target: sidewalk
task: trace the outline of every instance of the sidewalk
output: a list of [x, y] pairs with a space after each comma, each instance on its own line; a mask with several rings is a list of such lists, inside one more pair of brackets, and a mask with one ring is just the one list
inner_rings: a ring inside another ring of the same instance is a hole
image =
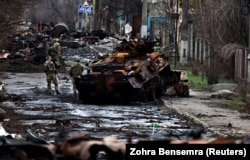
[[243, 137], [250, 136], [250, 116], [248, 113], [248, 119], [242, 119], [243, 113], [240, 113], [236, 110], [232, 110], [222, 107], [216, 106], [216, 102], [221, 101], [221, 99], [215, 99], [211, 98], [211, 93], [203, 92], [197, 92], [190, 89], [190, 97], [184, 98], [180, 97], [176, 98], [167, 98], [163, 99], [166, 107], [176, 111], [180, 114], [193, 120], [201, 124], [204, 128], [209, 130], [221, 136], [226, 136]]

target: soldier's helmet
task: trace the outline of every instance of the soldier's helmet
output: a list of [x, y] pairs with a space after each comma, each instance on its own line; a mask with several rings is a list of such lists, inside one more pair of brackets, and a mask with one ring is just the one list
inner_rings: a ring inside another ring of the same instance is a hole
[[52, 58], [52, 56], [48, 55], [50, 56], [46, 56], [48, 57], [46, 58], [51, 60]]
[[58, 38], [54, 38], [53, 41], [55, 42], [59, 42], [61, 40]]
[[80, 62], [80, 57], [79, 56], [75, 56], [74, 59], [75, 62]]

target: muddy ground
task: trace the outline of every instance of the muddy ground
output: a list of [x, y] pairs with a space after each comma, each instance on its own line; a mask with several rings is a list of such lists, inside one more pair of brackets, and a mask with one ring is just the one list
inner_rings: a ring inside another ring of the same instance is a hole
[[146, 138], [165, 138], [184, 139], [192, 137], [193, 131], [202, 130], [202, 136], [207, 137], [214, 137], [219, 135], [230, 136], [249, 136], [250, 130], [250, 123], [247, 117], [248, 113], [244, 113], [245, 119], [242, 118], [243, 114], [235, 110], [229, 110], [220, 106], [220, 100], [216, 99], [212, 99], [210, 93], [201, 93], [191, 90], [191, 96], [187, 98], [179, 97], [162, 97], [162, 101], [145, 103], [138, 103], [125, 106], [113, 105], [92, 105], [82, 104], [73, 97], [71, 86], [71, 82], [68, 78], [67, 70], [61, 70], [59, 74], [59, 86], [62, 94], [50, 96], [46, 92], [46, 84], [45, 75], [42, 71], [42, 65], [36, 65], [29, 63], [9, 63], [7, 60], [0, 63], [0, 72], [1, 82], [5, 83], [6, 93], [6, 99], [1, 104], [1, 108], [7, 112], [3, 115], [4, 121], [2, 124], [8, 133], [14, 133], [18, 135], [23, 139], [27, 135], [25, 130], [30, 129], [42, 138], [52, 142], [61, 130], [66, 130], [69, 136], [80, 135], [88, 135], [93, 138], [97, 139], [112, 135], [124, 140], [128, 135], [132, 135], [135, 139]]
[[[49, 141], [53, 141], [61, 130], [67, 130], [69, 136], [80, 135], [88, 135], [95, 139], [97, 139], [112, 135], [120, 139], [126, 139], [127, 135], [132, 135], [135, 139], [144, 138], [184, 138], [192, 137], [192, 132], [198, 130], [203, 130], [202, 126], [183, 116], [178, 115], [174, 110], [167, 109], [162, 101], [143, 103], [138, 102], [128, 105], [115, 105], [109, 104], [105, 105], [83, 104], [73, 97], [71, 81], [67, 79], [69, 73], [65, 72], [58, 73], [59, 81], [60, 95], [47, 95], [45, 75], [41, 70], [42, 66], [27, 64], [9, 64], [6, 62], [1, 64], [5, 70], [1, 72], [1, 80], [5, 85], [6, 94], [5, 96], [6, 100], [1, 103], [1, 108], [5, 110], [3, 126], [8, 133], [12, 133], [20, 135], [20, 137], [25, 138], [26, 134], [25, 130], [30, 129], [39, 136]], [[201, 133], [208, 137], [215, 136], [209, 131], [202, 131]]]

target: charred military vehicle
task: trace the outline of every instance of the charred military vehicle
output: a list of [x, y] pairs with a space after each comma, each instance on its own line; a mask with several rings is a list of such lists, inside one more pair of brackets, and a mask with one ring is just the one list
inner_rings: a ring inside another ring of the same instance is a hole
[[115, 48], [114, 53], [98, 58], [88, 65], [89, 69], [87, 74], [80, 77], [76, 81], [77, 90], [79, 91], [79, 99], [83, 102], [93, 102], [97, 103], [104, 102], [110, 103], [115, 102], [122, 103], [126, 103], [138, 101], [155, 101], [161, 97], [165, 93], [167, 88], [172, 87], [174, 88], [176, 95], [183, 96], [189, 96], [189, 91], [188, 86], [180, 80], [181, 75], [181, 71], [172, 71], [168, 62], [168, 57], [163, 54], [161, 54], [154, 52], [154, 42], [148, 41], [128, 41], [124, 40]]

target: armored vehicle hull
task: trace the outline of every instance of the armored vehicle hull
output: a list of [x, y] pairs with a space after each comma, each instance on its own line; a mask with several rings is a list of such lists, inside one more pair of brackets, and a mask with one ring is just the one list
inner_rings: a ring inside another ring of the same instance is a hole
[[79, 92], [79, 99], [84, 102], [105, 103], [127, 103], [137, 101], [156, 101], [165, 93], [167, 88], [171, 86], [175, 86], [176, 84], [181, 85], [182, 92], [175, 92], [181, 95], [188, 95], [188, 87], [180, 80], [181, 71], [172, 71], [165, 55], [154, 52], [149, 52], [145, 49], [143, 53], [141, 49], [143, 46], [139, 47], [139, 43], [133, 42], [127, 42], [127, 47], [129, 46], [130, 49], [126, 48], [124, 51], [120, 46], [119, 50], [116, 50], [114, 54], [106, 56], [92, 62], [89, 66], [89, 70], [87, 74], [82, 76], [76, 80], [76, 85]]
[[133, 88], [127, 78], [123, 75], [115, 75], [115, 76], [111, 74], [102, 75], [102, 74], [98, 75], [98, 73], [94, 73], [92, 74], [87, 75], [89, 76], [84, 76], [81, 78], [77, 79], [77, 83], [79, 94], [80, 99], [84, 102], [94, 102], [98, 103], [111, 102], [124, 102], [129, 101], [130, 94], [133, 93]]

